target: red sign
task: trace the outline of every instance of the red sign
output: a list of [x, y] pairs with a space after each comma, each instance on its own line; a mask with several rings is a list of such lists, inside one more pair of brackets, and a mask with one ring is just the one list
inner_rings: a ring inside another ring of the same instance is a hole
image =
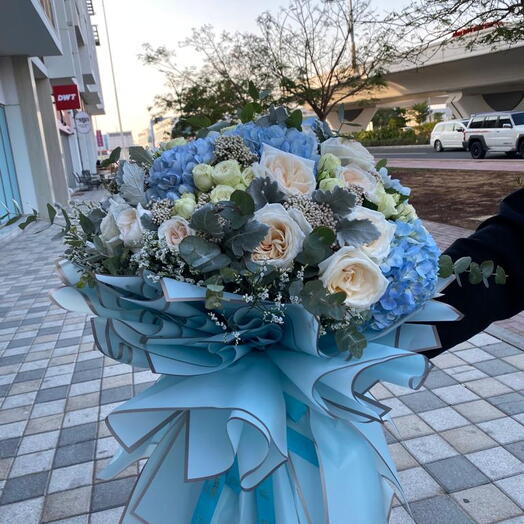
[[103, 136], [101, 130], [97, 130], [96, 133], [97, 146], [100, 148], [102, 148], [104, 147], [104, 143]]
[[78, 92], [78, 87], [77, 84], [53, 86], [53, 94], [57, 110], [68, 110], [79, 109], [81, 108], [79, 91]]

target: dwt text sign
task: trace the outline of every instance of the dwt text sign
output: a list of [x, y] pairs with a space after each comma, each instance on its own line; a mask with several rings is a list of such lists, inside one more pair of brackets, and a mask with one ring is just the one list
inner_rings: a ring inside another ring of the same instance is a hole
[[80, 99], [78, 88], [76, 84], [69, 85], [65, 85], [53, 86], [53, 94], [57, 110], [72, 110], [81, 108]]

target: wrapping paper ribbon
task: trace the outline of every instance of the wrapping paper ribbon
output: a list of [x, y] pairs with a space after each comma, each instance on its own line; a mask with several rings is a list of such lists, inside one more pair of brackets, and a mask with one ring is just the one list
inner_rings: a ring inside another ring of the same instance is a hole
[[391, 409], [377, 401], [368, 390], [380, 380], [415, 389], [421, 386], [430, 368], [428, 360], [416, 352], [440, 346], [433, 322], [460, 318], [459, 313], [446, 305], [432, 300], [408, 318], [386, 331], [365, 333], [369, 343], [362, 358], [356, 360], [332, 350], [336, 346], [331, 335], [320, 336], [317, 319], [299, 305], [287, 305], [284, 325], [263, 323], [260, 312], [248, 306], [239, 295], [226, 294], [223, 312], [232, 331], [223, 331], [205, 311], [205, 289], [170, 279], [156, 280], [152, 275], [120, 277], [98, 275], [95, 288], [75, 288], [81, 274], [73, 264], [62, 261], [57, 266], [65, 286], [51, 293], [54, 301], [67, 310], [91, 314], [96, 347], [108, 357], [162, 375], [155, 384], [114, 410], [107, 418], [108, 426], [122, 448], [100, 477], [110, 478], [141, 458], [148, 458], [121, 520], [126, 524], [226, 524], [319, 524], [328, 523], [377, 524], [387, 521], [393, 493], [405, 499], [381, 426]]

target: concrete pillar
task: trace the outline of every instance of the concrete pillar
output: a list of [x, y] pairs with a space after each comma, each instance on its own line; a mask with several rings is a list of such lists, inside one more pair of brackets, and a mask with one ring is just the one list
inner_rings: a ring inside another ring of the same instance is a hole
[[44, 140], [43, 123], [32, 65], [28, 57], [13, 57], [12, 62], [18, 98], [26, 142], [29, 153], [30, 172], [19, 173], [19, 176], [32, 176], [36, 197], [37, 210], [46, 217], [46, 204], [55, 201], [55, 196], [49, 166], [49, 160]]
[[35, 80], [42, 119], [46, 149], [55, 198], [55, 201], [66, 207], [69, 202], [69, 193], [63, 152], [56, 120], [56, 115], [52, 101], [52, 91], [50, 82], [48, 78]]
[[345, 124], [341, 126], [342, 122], [340, 120], [337, 108], [328, 115], [327, 120], [332, 129], [336, 130], [340, 130], [341, 133], [354, 133], [360, 131], [365, 130], [371, 121], [377, 111], [377, 107], [351, 108], [346, 107], [346, 114], [354, 113], [356, 116], [350, 116], [349, 121], [351, 125]]
[[465, 95], [461, 92], [449, 94], [446, 104], [458, 118], [469, 118], [473, 113], [489, 112], [493, 110], [485, 101], [481, 95]]

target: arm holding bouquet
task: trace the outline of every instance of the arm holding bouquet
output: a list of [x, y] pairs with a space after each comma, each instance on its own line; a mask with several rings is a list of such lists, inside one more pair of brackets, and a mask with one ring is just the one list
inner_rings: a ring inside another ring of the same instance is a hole
[[513, 193], [502, 202], [499, 214], [485, 221], [471, 237], [458, 239], [445, 253], [455, 260], [468, 256], [478, 263], [490, 259], [497, 265], [502, 266], [509, 276], [508, 285], [472, 285], [467, 277], [461, 279], [462, 287], [456, 281], [446, 288], [443, 301], [453, 306], [465, 316], [459, 322], [439, 323], [437, 327], [443, 348], [425, 353], [430, 358], [480, 332], [493, 322], [509, 318], [524, 310], [524, 188]]

